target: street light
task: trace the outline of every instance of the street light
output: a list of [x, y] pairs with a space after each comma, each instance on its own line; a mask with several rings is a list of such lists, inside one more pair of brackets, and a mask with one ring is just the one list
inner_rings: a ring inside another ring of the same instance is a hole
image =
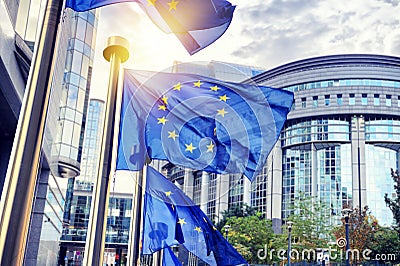
[[225, 225], [224, 227], [226, 238], [227, 242], [228, 240], [228, 235], [229, 229], [232, 227], [229, 225]]
[[342, 209], [342, 214], [345, 221], [345, 227], [346, 245], [346, 266], [350, 266], [349, 253], [350, 248], [349, 237], [349, 216], [352, 211], [351, 209]]
[[286, 224], [287, 224], [288, 234], [288, 266], [292, 265], [291, 264], [291, 257], [290, 259], [291, 251], [291, 235], [293, 223], [292, 221], [287, 221]]

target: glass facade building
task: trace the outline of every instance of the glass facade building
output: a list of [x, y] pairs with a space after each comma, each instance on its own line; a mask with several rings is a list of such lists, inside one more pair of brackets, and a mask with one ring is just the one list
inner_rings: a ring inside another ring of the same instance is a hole
[[[82, 149], [82, 145], [90, 84], [93, 55], [96, 36], [97, 18], [96, 11], [77, 13], [67, 9], [63, 13], [58, 32], [58, 44], [55, 54], [55, 68], [51, 83], [51, 92], [42, 151], [41, 167], [39, 172], [30, 227], [28, 244], [24, 263], [28, 265], [56, 265], [63, 222], [63, 217], [68, 180], [58, 177], [73, 177], [79, 174]], [[7, 0], [1, 2], [0, 7], [1, 24], [0, 39], [0, 111], [6, 118], [0, 122], [0, 162], [0, 186], [2, 188], [13, 141], [20, 108], [34, 50], [35, 39], [46, 2], [41, 0], [31, 0], [11, 1]]]
[[[102, 100], [92, 99], [89, 102], [89, 107], [86, 118], [85, 136], [83, 145], [81, 169], [80, 175], [75, 178], [68, 179], [68, 187], [66, 195], [63, 217], [64, 224], [61, 237], [59, 263], [64, 263], [64, 259], [68, 264], [75, 265], [81, 265], [83, 259], [92, 199], [93, 187], [96, 180], [99, 168], [100, 151], [104, 120], [104, 103]], [[113, 189], [110, 196], [106, 234], [106, 247], [105, 262], [110, 263], [115, 263], [117, 257], [120, 263], [126, 263], [127, 248], [129, 235], [129, 230], [132, 207], [132, 195]]]
[[[289, 213], [290, 205], [299, 193], [316, 196], [330, 206], [331, 223], [336, 223], [341, 219], [341, 209], [368, 206], [381, 225], [390, 225], [393, 221], [392, 213], [385, 205], [383, 197], [385, 193], [392, 195], [393, 185], [389, 170], [399, 168], [400, 155], [399, 151], [400, 145], [399, 117], [400, 93], [400, 58], [388, 56], [372, 55], [334, 55], [307, 59], [290, 63], [267, 71], [253, 78], [251, 82], [292, 91], [295, 95], [295, 103], [289, 115], [288, 120], [281, 134], [280, 142], [272, 153], [278, 156], [282, 168], [267, 176], [268, 180], [274, 178], [274, 182], [267, 182], [273, 186], [266, 191], [271, 198], [266, 201], [279, 211], [267, 211], [267, 217], [272, 219], [277, 229]], [[272, 190], [280, 194], [274, 198]]]
[[[293, 62], [264, 72], [250, 79], [251, 67], [243, 67], [248, 70], [236, 71], [243, 68], [219, 62], [213, 62], [206, 64], [176, 64], [173, 70], [192, 73], [197, 72], [217, 78], [236, 81], [240, 79], [295, 92], [295, 101], [279, 140], [270, 154], [262, 171], [251, 184], [246, 178], [233, 175], [212, 175], [197, 171], [194, 176], [190, 170], [180, 171], [179, 183], [184, 190], [214, 221], [218, 221], [221, 212], [237, 204], [245, 203], [258, 208], [267, 218], [272, 220], [274, 230], [279, 233], [283, 221], [290, 215], [290, 209], [294, 199], [301, 193], [319, 198], [329, 206], [330, 223], [335, 224], [340, 221], [342, 209], [368, 206], [381, 225], [391, 225], [393, 216], [390, 211], [384, 204], [384, 194], [393, 195], [393, 185], [390, 175], [391, 168], [398, 169], [400, 161], [400, 58], [376, 55], [338, 55], [313, 58]], [[168, 173], [173, 172], [174, 166], [167, 165]]]

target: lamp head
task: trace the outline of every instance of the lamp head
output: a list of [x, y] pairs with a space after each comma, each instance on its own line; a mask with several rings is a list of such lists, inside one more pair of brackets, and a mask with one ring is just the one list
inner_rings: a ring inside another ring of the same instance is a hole
[[349, 217], [350, 213], [352, 213], [353, 210], [348, 208], [344, 208], [346, 209], [342, 209], [342, 211], [341, 211], [344, 218]]
[[288, 230], [291, 230], [293, 225], [293, 222], [292, 221], [288, 221], [286, 222]]

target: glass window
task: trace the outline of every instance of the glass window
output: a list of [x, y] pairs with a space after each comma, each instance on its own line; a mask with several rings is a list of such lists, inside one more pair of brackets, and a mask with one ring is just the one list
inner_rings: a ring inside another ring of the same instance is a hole
[[78, 20], [77, 27], [76, 38], [82, 41], [86, 40], [85, 39], [86, 25], [87, 25], [85, 20], [79, 19]]
[[330, 104], [330, 95], [325, 95], [325, 106], [329, 106]]
[[[291, 107], [291, 111], [294, 110], [295, 110], [296, 103], [294, 99], [293, 102], [293, 103]], [[399, 102], [400, 102], [400, 101], [399, 100]]]
[[400, 96], [398, 96], [398, 105], [400, 108]]
[[89, 24], [87, 26], [85, 37], [85, 43], [89, 45], [92, 45], [93, 30], [93, 26]]
[[367, 94], [362, 94], [361, 103], [363, 105], [367, 105], [368, 103], [368, 101]]
[[386, 106], [391, 106], [391, 95], [386, 95]]
[[341, 106], [342, 104], [343, 106], [343, 103], [342, 94], [337, 94], [337, 104]]
[[75, 39], [75, 44], [73, 48], [75, 51], [79, 51], [79, 52], [83, 53], [84, 49], [84, 42], [80, 41], [82, 40]]
[[379, 96], [379, 94], [374, 94], [374, 105], [376, 106], [380, 105]]
[[82, 60], [82, 54], [78, 52], [75, 52], [73, 55], [72, 66], [71, 70], [74, 72], [79, 74], [81, 72]]
[[79, 89], [78, 103], [76, 107], [77, 111], [83, 112], [84, 106], [85, 95], [85, 91], [81, 89]]
[[301, 98], [301, 103], [302, 101], [301, 105], [302, 103], [302, 108], [306, 108], [306, 98]]
[[77, 101], [78, 93], [78, 87], [71, 85], [69, 85], [68, 88], [68, 93], [67, 106], [72, 108], [75, 109]]
[[314, 107], [318, 107], [318, 96], [313, 96], [313, 105]]
[[355, 105], [355, 94], [351, 93], [349, 95], [349, 105]]
[[95, 20], [95, 16], [92, 12], [88, 12], [88, 22], [92, 25], [94, 25]]
[[60, 149], [60, 156], [62, 156], [69, 157], [70, 155], [70, 148], [72, 148], [68, 145], [61, 144]]
[[66, 144], [71, 144], [73, 131], [73, 127], [74, 123], [70, 121], [66, 120], [64, 122], [63, 131], [62, 142]]

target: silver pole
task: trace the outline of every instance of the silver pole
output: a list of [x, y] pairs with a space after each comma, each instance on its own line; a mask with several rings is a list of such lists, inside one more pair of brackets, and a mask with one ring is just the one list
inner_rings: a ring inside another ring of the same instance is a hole
[[84, 265], [103, 265], [103, 257], [104, 253], [107, 218], [107, 214], [110, 192], [110, 183], [113, 165], [111, 162], [115, 156], [113, 149], [116, 149], [115, 140], [115, 136], [118, 135], [118, 125], [116, 125], [117, 104], [116, 104], [119, 92], [118, 88], [121, 64], [129, 58], [129, 44], [127, 40], [118, 36], [108, 37], [107, 47], [103, 51], [104, 58], [111, 63], [108, 91], [105, 113], [103, 138], [101, 144], [100, 165], [93, 193], [85, 250], [84, 261]]

